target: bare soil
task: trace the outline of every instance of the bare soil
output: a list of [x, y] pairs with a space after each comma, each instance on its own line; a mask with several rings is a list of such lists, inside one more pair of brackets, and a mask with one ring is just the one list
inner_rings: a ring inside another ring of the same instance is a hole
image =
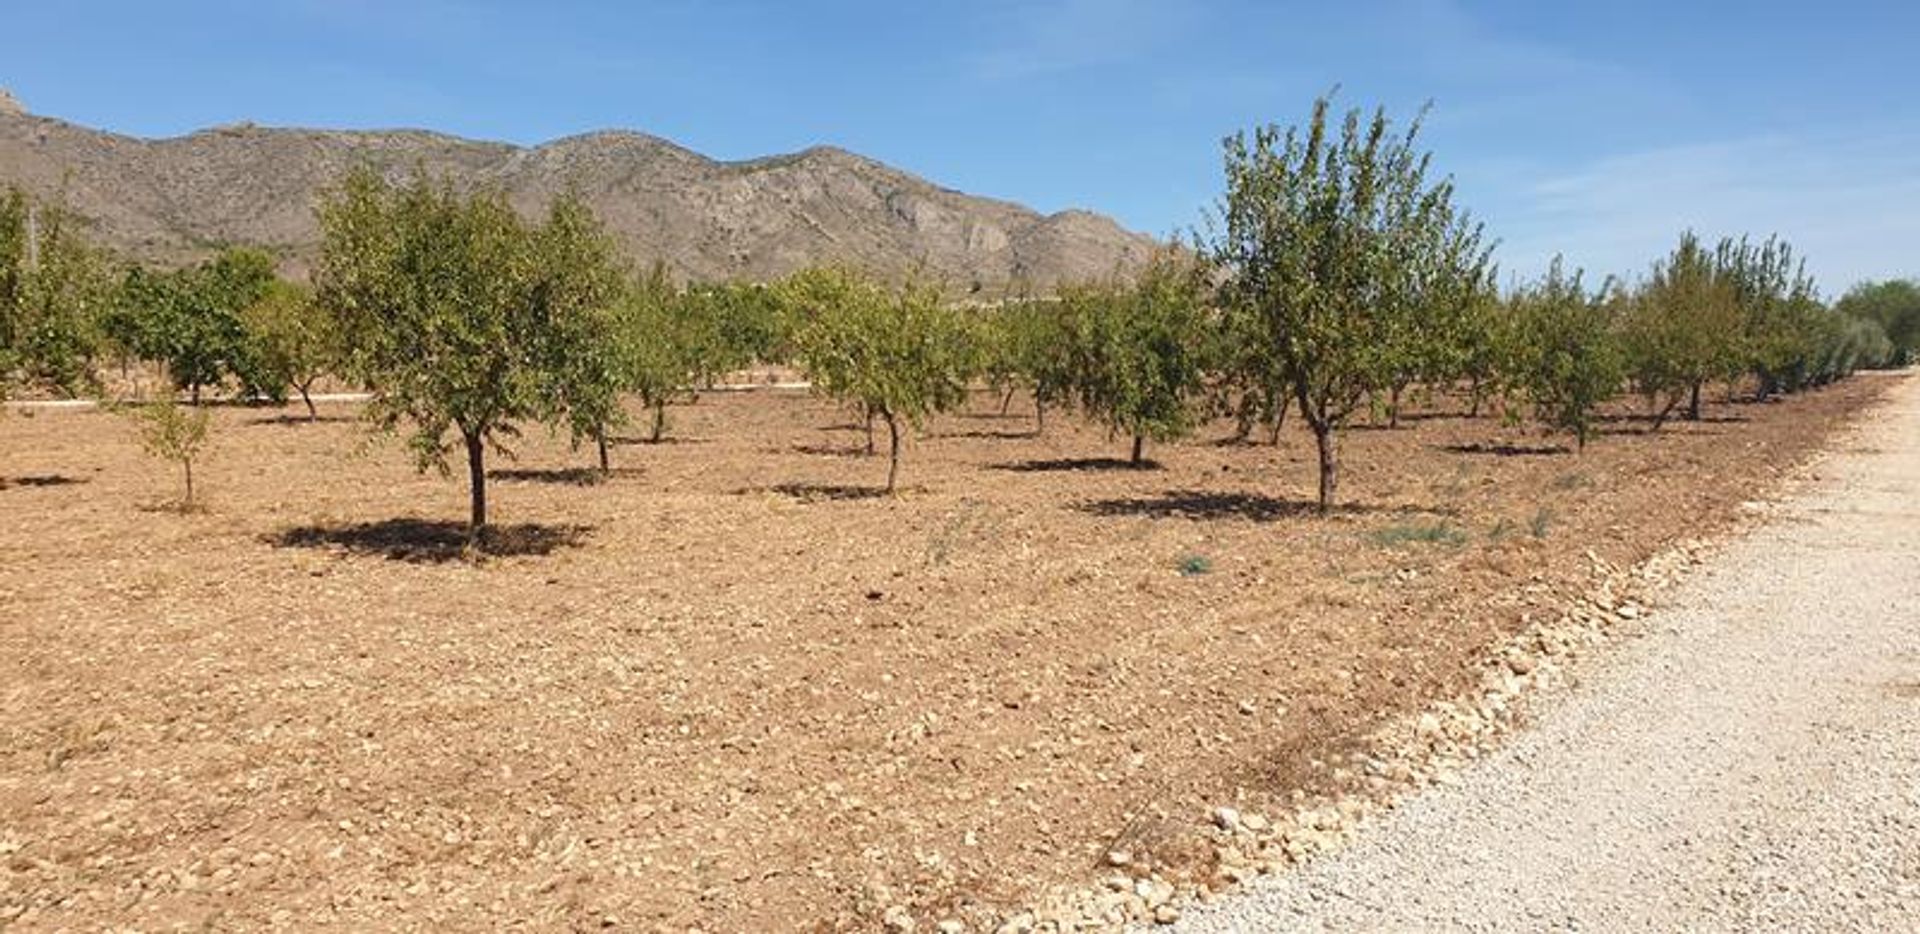
[[1707, 421], [1647, 429], [1624, 412], [1586, 452], [1438, 399], [1394, 429], [1351, 430], [1343, 448], [1346, 509], [1315, 517], [1312, 438], [1290, 425], [1278, 447], [1221, 443], [1222, 425], [1185, 444], [1148, 447], [1154, 469], [1125, 469], [1125, 441], [1053, 414], [1043, 435], [981, 394], [970, 413], [935, 420], [908, 448], [899, 497], [874, 495], [886, 472], [843, 411], [799, 392], [714, 393], [673, 411], [670, 443], [616, 445], [613, 477], [595, 477], [590, 456], [535, 430], [495, 463], [496, 555], [478, 563], [460, 556], [465, 483], [414, 473], [400, 444], [370, 439], [349, 406], [323, 406], [320, 423], [284, 418], [295, 410], [220, 409], [214, 450], [194, 470], [206, 511], [160, 509], [178, 491], [176, 469], [143, 457], [130, 424], [104, 411], [9, 413], [0, 429], [0, 927], [494, 927], [506, 924], [720, 930], [877, 927], [889, 905], [980, 926], [1048, 886], [1092, 879], [1110, 847], [1205, 875], [1202, 823], [1218, 803], [1254, 810], [1351, 779], [1344, 757], [1373, 724], [1469, 685], [1485, 647], [1584, 590], [1598, 558], [1629, 564], [1676, 539], [1711, 534], [1885, 390], [1871, 377], [1774, 404], [1713, 405]]

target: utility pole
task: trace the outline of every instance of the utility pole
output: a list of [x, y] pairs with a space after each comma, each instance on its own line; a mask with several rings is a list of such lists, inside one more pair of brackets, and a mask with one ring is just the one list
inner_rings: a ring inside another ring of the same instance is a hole
[[39, 264], [39, 245], [37, 205], [30, 197], [26, 202], [26, 216], [25, 231], [26, 235], [25, 252], [25, 269], [30, 272], [38, 271]]

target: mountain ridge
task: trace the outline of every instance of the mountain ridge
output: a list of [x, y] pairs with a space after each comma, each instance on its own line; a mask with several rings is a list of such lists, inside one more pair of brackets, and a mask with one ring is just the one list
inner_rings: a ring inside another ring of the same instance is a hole
[[30, 113], [9, 95], [0, 109], [0, 181], [65, 200], [108, 246], [141, 261], [168, 264], [193, 261], [228, 243], [274, 249], [297, 274], [317, 254], [318, 230], [312, 209], [320, 191], [357, 163], [400, 179], [420, 169], [462, 185], [498, 187], [519, 210], [531, 214], [560, 192], [575, 190], [595, 209], [631, 261], [662, 262], [684, 280], [770, 280], [807, 265], [830, 262], [858, 265], [890, 279], [926, 274], [967, 292], [994, 294], [1025, 288], [1043, 289], [1139, 267], [1157, 242], [1092, 211], [1068, 209], [1045, 214], [1011, 201], [963, 193], [866, 156], [830, 145], [740, 160], [717, 160], [660, 136], [619, 128], [586, 131], [531, 145], [470, 139], [423, 128], [345, 129], [227, 124], [149, 139]]

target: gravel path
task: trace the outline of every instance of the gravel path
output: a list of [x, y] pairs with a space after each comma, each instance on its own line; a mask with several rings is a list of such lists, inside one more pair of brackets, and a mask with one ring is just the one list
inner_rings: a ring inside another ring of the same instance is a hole
[[1920, 931], [1920, 379], [1903, 378], [1882, 410], [1817, 468], [1821, 480], [1668, 596], [1670, 605], [1651, 615], [1645, 635], [1586, 665], [1582, 685], [1540, 704], [1534, 723], [1452, 785], [1423, 792], [1357, 835], [1347, 849], [1210, 905], [1191, 908], [1181, 926], [1186, 931], [1490, 931], [1805, 930]]

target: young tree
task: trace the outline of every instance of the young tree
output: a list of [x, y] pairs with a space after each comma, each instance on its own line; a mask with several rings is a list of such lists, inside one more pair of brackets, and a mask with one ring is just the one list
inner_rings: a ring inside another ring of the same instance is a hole
[[463, 194], [423, 176], [396, 188], [368, 169], [359, 169], [323, 196], [319, 211], [323, 239], [316, 279], [321, 303], [333, 313], [346, 342], [348, 370], [372, 390], [367, 414], [386, 431], [410, 424], [410, 444], [421, 468], [446, 471], [452, 433], [464, 450], [470, 484], [470, 540], [481, 543], [487, 523], [485, 451], [517, 433], [517, 423], [532, 419], [554, 421], [567, 402], [549, 365], [561, 340], [554, 322], [566, 320], [599, 293], [595, 284], [609, 278], [601, 239], [588, 234], [590, 214], [566, 197], [555, 203], [543, 227], [523, 223], [497, 191]]
[[783, 284], [786, 299], [802, 318], [797, 340], [803, 366], [816, 389], [886, 423], [889, 434], [888, 494], [895, 491], [904, 427], [919, 426], [928, 415], [952, 409], [966, 400], [967, 384], [976, 367], [966, 325], [957, 312], [943, 305], [937, 290], [913, 283], [891, 291], [850, 270], [819, 268], [800, 271]]
[[330, 316], [317, 304], [310, 290], [293, 283], [278, 281], [271, 283], [261, 298], [242, 311], [241, 320], [255, 381], [263, 385], [292, 386], [298, 393], [308, 413], [309, 422], [318, 418], [312, 396], [312, 388], [322, 376], [340, 369], [343, 358], [342, 338]]
[[148, 454], [181, 465], [184, 477], [184, 498], [179, 506], [183, 512], [195, 509], [193, 465], [208, 441], [210, 419], [208, 411], [197, 406], [183, 407], [170, 397], [137, 407], [134, 413], [140, 427], [143, 445]]
[[1686, 232], [1671, 255], [1656, 263], [1649, 279], [1633, 292], [1622, 319], [1622, 342], [1633, 381], [1654, 407], [1655, 430], [1684, 401], [1689, 420], [1701, 418], [1702, 387], [1708, 382], [1737, 375], [1748, 358], [1741, 338], [1744, 322], [1730, 279], [1693, 233]]
[[1525, 396], [1538, 419], [1573, 434], [1582, 450], [1590, 437], [1595, 407], [1618, 391], [1623, 375], [1620, 355], [1605, 305], [1585, 291], [1580, 270], [1568, 276], [1556, 256], [1544, 278], [1519, 289], [1508, 302], [1512, 338], [1506, 382]]
[[1332, 508], [1337, 490], [1337, 432], [1370, 393], [1387, 392], [1411, 369], [1407, 357], [1434, 331], [1414, 326], [1418, 315], [1451, 313], [1444, 305], [1474, 294], [1487, 277], [1488, 255], [1480, 229], [1454, 207], [1452, 182], [1428, 180], [1429, 156], [1416, 152], [1418, 121], [1396, 135], [1382, 110], [1364, 124], [1355, 110], [1339, 126], [1328, 126], [1329, 101], [1317, 100], [1306, 128], [1261, 127], [1225, 140], [1226, 192], [1210, 252], [1227, 275], [1223, 303], [1255, 321], [1248, 336], [1267, 350], [1248, 359], [1276, 362], [1318, 444], [1321, 511]]
[[1072, 343], [1076, 357], [1074, 390], [1083, 408], [1115, 431], [1132, 438], [1130, 464], [1142, 465], [1146, 440], [1171, 441], [1191, 431], [1195, 420], [1193, 398], [1201, 388], [1206, 329], [1207, 269], [1191, 255], [1167, 251], [1156, 255], [1133, 282], [1068, 289], [1062, 294], [1076, 335]]

